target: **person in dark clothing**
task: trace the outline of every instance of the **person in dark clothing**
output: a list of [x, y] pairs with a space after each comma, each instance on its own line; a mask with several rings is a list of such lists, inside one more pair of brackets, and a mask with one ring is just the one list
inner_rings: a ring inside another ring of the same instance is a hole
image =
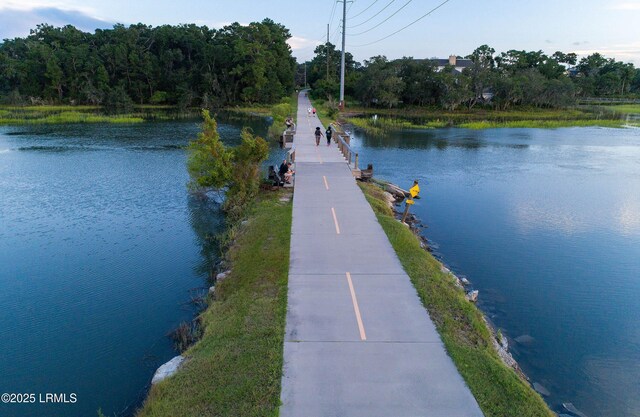
[[331, 126], [329, 126], [326, 131], [325, 133], [327, 141], [327, 146], [330, 146], [332, 137], [332, 130]]
[[286, 161], [286, 158], [280, 166], [278, 173], [282, 181], [287, 182], [285, 183], [290, 183], [292, 177], [295, 172], [290, 168], [292, 164]]
[[289, 171], [289, 167], [285, 158], [280, 166], [278, 173], [281, 179], [284, 179], [284, 175]]
[[316, 142], [316, 146], [319, 146], [321, 136], [324, 136], [322, 132], [320, 127], [316, 127], [316, 129], [314, 133], [315, 135]]

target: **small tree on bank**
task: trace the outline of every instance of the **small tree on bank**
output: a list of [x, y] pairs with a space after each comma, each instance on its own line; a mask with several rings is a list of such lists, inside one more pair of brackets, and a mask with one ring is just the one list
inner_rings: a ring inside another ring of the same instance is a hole
[[215, 119], [211, 118], [208, 110], [202, 110], [203, 119], [202, 130], [194, 141], [189, 144], [187, 166], [191, 179], [188, 186], [191, 191], [215, 191], [226, 192], [226, 199], [222, 207], [227, 215], [227, 220], [232, 223], [240, 219], [244, 214], [246, 207], [256, 195], [259, 189], [260, 179], [260, 164], [268, 158], [268, 144], [264, 139], [253, 135], [249, 129], [243, 129], [241, 134], [242, 140], [241, 144], [232, 148], [228, 148], [221, 142]]

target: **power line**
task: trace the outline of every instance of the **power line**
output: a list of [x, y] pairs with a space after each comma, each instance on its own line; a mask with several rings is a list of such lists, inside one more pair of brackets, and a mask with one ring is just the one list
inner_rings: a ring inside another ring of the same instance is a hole
[[331, 25], [331, 22], [332, 24], [334, 18], [335, 12], [337, 5], [337, 1], [334, 1], [334, 2], [331, 13], [329, 20], [329, 24]]
[[340, 36], [340, 30], [342, 27], [342, 25], [340, 23], [331, 35], [330, 39], [332, 44], [336, 45], [336, 39], [339, 34]]
[[361, 26], [370, 21], [376, 17], [385, 10], [392, 4], [397, 0], [391, 0], [385, 7], [368, 19], [364, 21], [359, 24], [352, 26], [348, 27], [349, 29]]
[[443, 6], [451, 0], [445, 0], [437, 6], [422, 16], [407, 25], [396, 31], [384, 37], [372, 42], [366, 44], [356, 45], [351, 45], [354, 47], [361, 47], [368, 46], [389, 38], [409, 27], [428, 16]]
[[364, 34], [373, 30], [380, 26], [384, 23], [390, 19], [402, 10], [409, 4], [414, 0], [408, 0], [404, 5], [395, 12], [389, 16], [384, 20], [371, 28], [361, 32], [357, 33], [349, 34], [352, 36], [356, 36]]
[[357, 17], [361, 15], [371, 8], [372, 6], [376, 4], [379, 0], [375, 0], [373, 3], [359, 13], [351, 17], [352, 19]]

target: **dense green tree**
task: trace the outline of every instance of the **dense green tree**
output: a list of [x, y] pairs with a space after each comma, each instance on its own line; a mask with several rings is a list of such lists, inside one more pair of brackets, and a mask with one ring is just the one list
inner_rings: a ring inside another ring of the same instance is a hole
[[387, 60], [386, 56], [376, 56], [364, 62], [364, 71], [367, 75], [361, 78], [356, 88], [357, 94], [366, 105], [373, 103], [382, 105], [391, 108], [399, 103], [401, 94], [404, 88], [404, 83], [402, 79], [399, 75], [397, 66]]
[[435, 77], [436, 71], [435, 65], [429, 60], [417, 60], [410, 57], [405, 57], [393, 63], [399, 67], [398, 76], [404, 81], [404, 88], [402, 94], [402, 99], [403, 103], [408, 104], [422, 105], [429, 104], [434, 104], [438, 101], [439, 85]]
[[452, 66], [446, 66], [443, 70], [437, 73], [437, 79], [439, 83], [441, 92], [439, 98], [439, 102], [442, 107], [448, 110], [454, 110], [466, 103], [468, 103], [474, 99], [474, 93], [471, 87], [471, 79], [466, 75], [457, 73]]
[[[311, 61], [306, 62], [307, 84], [312, 87], [312, 96], [325, 99], [330, 96], [337, 100], [339, 96], [340, 69], [341, 67], [341, 51], [336, 49], [335, 45], [331, 43], [326, 43], [317, 46], [314, 51], [315, 55]], [[351, 53], [345, 52], [345, 94], [350, 96], [354, 94], [360, 68], [360, 64], [355, 61]], [[303, 86], [303, 82], [298, 82], [299, 86]], [[301, 74], [300, 69], [297, 73]]]
[[482, 100], [484, 90], [492, 86], [495, 74], [494, 72], [495, 64], [494, 54], [495, 50], [487, 45], [482, 45], [475, 50], [472, 54], [466, 57], [472, 61], [472, 66], [464, 70], [465, 75], [469, 76], [470, 87], [473, 95], [468, 104], [469, 109]]
[[630, 92], [634, 93], [640, 93], [640, 69], [635, 69], [635, 74], [631, 82]]
[[288, 43], [291, 34], [285, 27], [270, 20], [265, 20], [245, 26], [236, 23], [217, 30], [195, 25], [164, 26], [154, 27], [142, 24], [126, 26], [119, 24], [108, 30], [97, 29], [93, 34], [80, 31], [72, 26], [57, 28], [47, 25], [38, 25], [27, 37], [4, 41], [0, 46], [0, 97], [26, 96], [35, 102], [49, 102], [103, 104], [113, 91], [122, 89], [135, 103], [168, 103], [183, 106], [210, 104], [220, 105], [243, 102], [273, 103], [292, 91], [295, 63]]

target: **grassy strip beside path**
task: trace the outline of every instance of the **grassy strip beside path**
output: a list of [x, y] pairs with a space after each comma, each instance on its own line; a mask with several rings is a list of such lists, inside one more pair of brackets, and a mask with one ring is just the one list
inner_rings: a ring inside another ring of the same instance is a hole
[[139, 417], [238, 416], [277, 416], [280, 403], [284, 332], [286, 313], [292, 207], [291, 201], [283, 202], [279, 199], [284, 196], [291, 197], [290, 191], [281, 190], [277, 192], [261, 192], [246, 224], [240, 227], [235, 242], [227, 253], [232, 267], [232, 275], [216, 285], [215, 298], [201, 317], [204, 334], [201, 340], [185, 353], [188, 359], [182, 369], [175, 375], [152, 388]]
[[418, 239], [410, 230], [395, 219], [391, 210], [386, 204], [382, 190], [374, 185], [359, 183], [397, 254], [405, 270], [410, 277], [437, 328], [449, 354], [472, 392], [486, 417], [550, 417], [555, 416], [536, 392], [511, 369], [504, 365], [493, 348], [491, 339], [492, 335], [484, 321], [482, 313], [476, 306], [465, 299], [463, 291], [455, 286], [450, 276], [441, 271], [441, 264], [421, 247]]

